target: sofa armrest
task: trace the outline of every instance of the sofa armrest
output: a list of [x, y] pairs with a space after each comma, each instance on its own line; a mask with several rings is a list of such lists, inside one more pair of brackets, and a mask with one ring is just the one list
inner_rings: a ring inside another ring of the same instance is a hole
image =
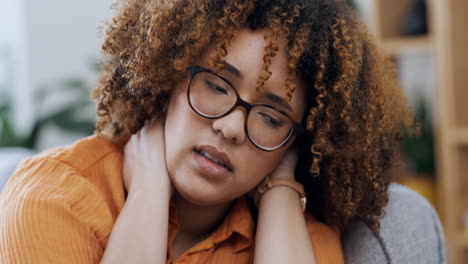
[[388, 263], [423, 263], [427, 264], [436, 263], [446, 263], [446, 256], [445, 241], [441, 224], [438, 216], [433, 207], [420, 195], [404, 186], [397, 184], [391, 184], [389, 188], [389, 202], [385, 209], [385, 214], [381, 222], [381, 229], [379, 234], [375, 234], [360, 221], [356, 220], [350, 224], [343, 234], [343, 247], [345, 258], [347, 264]]

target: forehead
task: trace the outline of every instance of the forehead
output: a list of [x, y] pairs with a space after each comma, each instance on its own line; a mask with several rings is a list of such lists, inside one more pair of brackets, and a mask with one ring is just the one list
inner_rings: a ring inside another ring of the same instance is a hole
[[[261, 90], [256, 89], [258, 80], [265, 77], [267, 73], [265, 69], [265, 49], [269, 42], [264, 38], [269, 32], [265, 29], [253, 31], [249, 29], [242, 29], [235, 34], [235, 37], [227, 48], [227, 53], [225, 60], [228, 65], [222, 72], [223, 75], [228, 77], [238, 91], [240, 96], [245, 100], [251, 102], [256, 101], [257, 98], [268, 93], [272, 93], [286, 100], [287, 96], [286, 81], [290, 75], [288, 69], [288, 62], [285, 41], [280, 40], [274, 41], [278, 48], [274, 57], [270, 58], [266, 58], [272, 60], [267, 69], [271, 74]], [[296, 89], [292, 96], [291, 101], [288, 102], [291, 107], [296, 118], [301, 118], [305, 107], [305, 90], [304, 83], [296, 79]], [[211, 56], [217, 52], [212, 44], [201, 56], [200, 61], [204, 66], [208, 66], [208, 62]]]

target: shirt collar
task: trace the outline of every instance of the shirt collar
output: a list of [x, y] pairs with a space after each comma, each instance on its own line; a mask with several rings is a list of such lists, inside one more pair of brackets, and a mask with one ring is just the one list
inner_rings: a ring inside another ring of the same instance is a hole
[[[239, 252], [251, 246], [253, 241], [254, 226], [254, 222], [250, 207], [246, 197], [242, 196], [236, 200], [222, 223], [212, 235], [192, 248], [187, 253], [191, 253], [197, 251], [206, 250], [212, 248], [215, 244], [219, 244], [229, 239], [233, 239], [235, 253]], [[178, 230], [178, 226], [177, 209], [174, 203], [171, 200], [169, 222], [174, 230], [172, 231]]]
[[214, 234], [213, 233], [215, 243], [220, 243], [228, 239], [234, 235], [233, 239], [235, 239], [235, 251], [236, 253], [251, 246], [253, 238], [254, 223], [252, 214], [246, 197], [239, 197], [235, 202], [229, 213], [225, 218], [222, 224]]

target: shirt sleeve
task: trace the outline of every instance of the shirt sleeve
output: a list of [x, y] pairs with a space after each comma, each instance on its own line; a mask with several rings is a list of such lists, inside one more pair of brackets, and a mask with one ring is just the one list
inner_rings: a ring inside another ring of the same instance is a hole
[[318, 264], [343, 264], [344, 260], [339, 231], [334, 229], [331, 227], [312, 218], [310, 215], [306, 214], [306, 221], [307, 227], [314, 251], [316, 258]]
[[33, 157], [21, 164], [0, 194], [0, 263], [8, 264], [13, 263], [98, 263], [102, 257], [105, 245], [113, 223], [111, 214], [103, 196], [91, 182], [79, 175], [75, 169], [57, 160]]

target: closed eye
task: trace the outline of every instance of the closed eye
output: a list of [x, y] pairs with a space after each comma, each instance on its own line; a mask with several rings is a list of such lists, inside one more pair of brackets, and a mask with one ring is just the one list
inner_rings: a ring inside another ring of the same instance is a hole
[[219, 93], [222, 93], [227, 95], [228, 94], [227, 90], [207, 80], [205, 80], [205, 85], [206, 83], [207, 88], [209, 88], [209, 89]]
[[261, 112], [259, 113], [262, 117], [267, 123], [269, 125], [273, 127], [278, 127], [282, 126], [282, 122], [277, 120], [274, 118], [265, 113], [261, 113]]

